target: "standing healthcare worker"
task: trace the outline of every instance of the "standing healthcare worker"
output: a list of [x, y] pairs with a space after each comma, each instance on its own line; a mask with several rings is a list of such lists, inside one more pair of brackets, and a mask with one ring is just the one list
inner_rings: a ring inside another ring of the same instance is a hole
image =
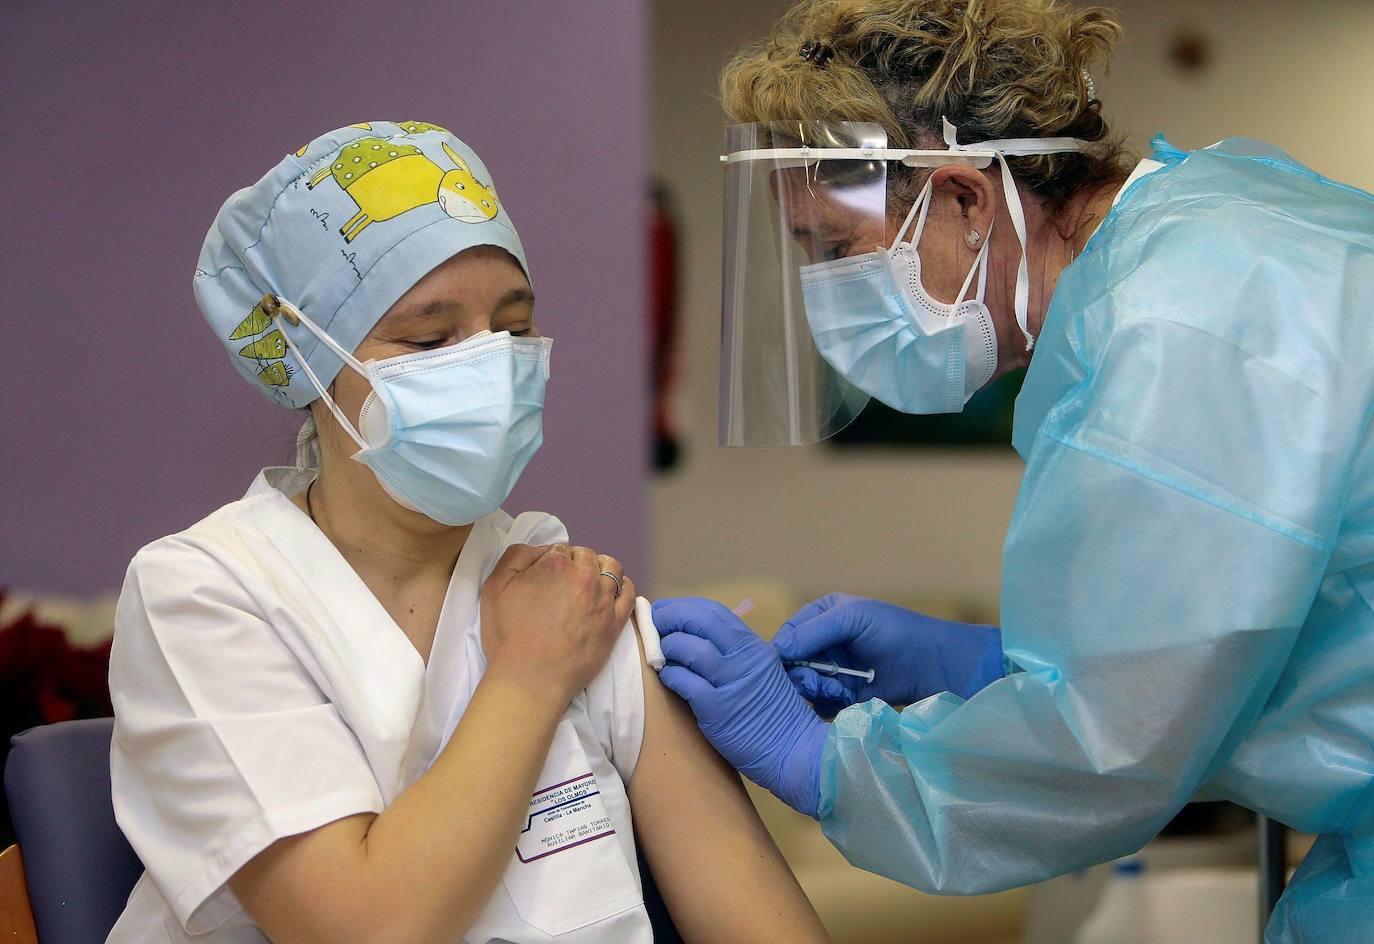
[[[832, 595], [803, 608], [767, 646], [717, 603], [661, 600], [654, 613], [670, 663], [660, 678], [690, 702], [701, 727], [725, 758], [820, 825], [852, 863], [928, 891], [977, 894], [1032, 882], [1138, 850], [1192, 797], [1230, 800], [1319, 838], [1277, 908], [1266, 940], [1352, 944], [1374, 940], [1374, 198], [1308, 170], [1271, 146], [1235, 138], [1188, 154], [1157, 140], [1153, 159], [1125, 165], [1104, 123], [1086, 66], [1107, 54], [1120, 29], [1109, 12], [1041, 0], [805, 0], [725, 69], [722, 98], [736, 125], [728, 135], [721, 435], [727, 445], [813, 442], [843, 427], [871, 396], [908, 413], [956, 412], [990, 378], [1028, 364], [1013, 440], [1028, 466], [1005, 544], [1001, 629], [947, 623], [875, 601]], [[783, 666], [802, 658], [877, 670], [872, 683]], [[879, 500], [923, 503], [941, 496], [898, 493]], [[827, 724], [802, 696], [824, 709], [845, 707]]]

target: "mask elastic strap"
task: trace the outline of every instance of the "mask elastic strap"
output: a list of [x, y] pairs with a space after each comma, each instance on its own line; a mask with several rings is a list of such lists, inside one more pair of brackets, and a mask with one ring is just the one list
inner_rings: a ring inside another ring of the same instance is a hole
[[978, 280], [976, 300], [982, 302], [985, 297], [988, 264], [987, 259], [993, 226], [991, 223], [987, 235], [975, 260], [966, 277], [954, 304], [956, 307], [963, 302], [971, 284], [975, 273], [978, 273]]
[[899, 229], [893, 242], [889, 248], [889, 252], [895, 251], [896, 247], [902, 242], [905, 235], [912, 226], [913, 218], [917, 221], [910, 241], [914, 250], [919, 244], [920, 237], [923, 232], [929, 207], [933, 184], [933, 175], [923, 187], [902, 225]]
[[[911, 244], [914, 252], [919, 252], [919, 242], [925, 225], [933, 191], [933, 177], [923, 187], [888, 251], [894, 251], [903, 240], [903, 236], [911, 225], [914, 217], [919, 216], [911, 236]], [[991, 224], [988, 233], [976, 258], [969, 270], [954, 303], [956, 306], [964, 300], [976, 272], [979, 276], [977, 297], [980, 302], [985, 296], [987, 272], [987, 259], [992, 229]]]
[[299, 323], [305, 327], [335, 355], [365, 378], [369, 377], [366, 368], [355, 357], [340, 346], [293, 304], [280, 296], [267, 296], [275, 302], [269, 307], [264, 305], [286, 341], [287, 345], [295, 355], [301, 368], [327, 407], [345, 431], [362, 450], [370, 448], [328, 393], [291, 337], [280, 322], [282, 318]]
[[945, 118], [941, 118], [945, 144], [952, 151], [972, 149], [995, 151], [1002, 175], [1004, 192], [1009, 214], [1021, 248], [1014, 302], [1016, 321], [1027, 341], [1026, 351], [1033, 350], [1035, 340], [1028, 330], [1028, 311], [1029, 289], [1027, 231], [1023, 206], [1005, 157], [1081, 151], [1088, 149], [1092, 143], [1080, 139], [1064, 137], [997, 139], [979, 142], [966, 147], [957, 143], [957, 128]]

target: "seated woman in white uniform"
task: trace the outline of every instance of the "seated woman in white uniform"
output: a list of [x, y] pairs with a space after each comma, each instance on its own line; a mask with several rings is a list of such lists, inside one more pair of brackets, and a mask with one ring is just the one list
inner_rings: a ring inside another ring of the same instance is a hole
[[110, 942], [650, 942], [636, 857], [639, 842], [677, 926], [687, 941], [825, 941], [824, 931], [732, 773], [701, 738], [687, 710], [648, 671], [629, 618], [635, 589], [614, 558], [569, 545], [562, 523], [546, 513], [505, 514], [500, 507], [539, 442], [550, 343], [536, 334], [525, 253], [479, 159], [445, 129], [419, 123], [372, 122], [322, 135], [226, 202], [207, 236], [195, 277], [196, 300], [242, 375], [279, 404], [311, 412], [295, 467], [264, 469], [244, 496], [182, 532], [148, 544], [131, 563], [119, 607], [110, 679], [117, 716], [111, 767], [117, 819], [146, 867]]

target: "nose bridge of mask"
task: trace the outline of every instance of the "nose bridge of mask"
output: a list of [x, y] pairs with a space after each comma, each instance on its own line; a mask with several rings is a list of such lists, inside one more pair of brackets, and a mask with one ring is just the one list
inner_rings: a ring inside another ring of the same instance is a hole
[[[320, 399], [359, 449], [370, 449], [382, 444], [390, 434], [386, 406], [376, 388], [376, 378], [384, 377], [392, 362], [408, 359], [415, 355], [406, 355], [383, 361], [370, 361], [373, 370], [342, 347], [298, 307], [279, 297], [278, 302], [287, 313], [296, 319], [327, 348], [372, 386], [372, 392], [364, 402], [359, 415], [359, 426], [355, 427], [317, 377], [289, 334], [282, 330], [282, 336], [300, 361], [301, 369], [320, 395]], [[525, 356], [538, 358], [546, 382], [548, 378], [548, 357], [553, 344], [550, 338], [511, 338], [520, 357], [519, 346], [529, 346]], [[472, 337], [463, 339], [462, 344], [451, 346], [429, 356], [442, 357], [471, 353], [472, 348], [493, 337], [492, 331], [480, 331]]]
[[[295, 352], [305, 374], [319, 394], [322, 401], [345, 431], [361, 450], [368, 450], [383, 443], [389, 434], [386, 405], [381, 401], [375, 380], [387, 375], [389, 368], [399, 366], [414, 355], [406, 355], [384, 361], [371, 361], [372, 369], [343, 348], [321, 328], [289, 301], [278, 297], [279, 306], [297, 320], [333, 353], [372, 385], [373, 391], [363, 405], [357, 428], [346, 416], [318, 379], [288, 333], [282, 332], [288, 344]], [[457, 353], [469, 354], [473, 346], [479, 346], [493, 336], [492, 331], [486, 330], [429, 356], [450, 358]], [[548, 338], [530, 339], [528, 356], [539, 357], [545, 380], [549, 374], [548, 359], [551, 343]]]

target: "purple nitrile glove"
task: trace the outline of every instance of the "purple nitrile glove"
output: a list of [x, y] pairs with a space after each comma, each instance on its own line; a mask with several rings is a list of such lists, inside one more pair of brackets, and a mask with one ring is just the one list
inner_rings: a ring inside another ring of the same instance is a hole
[[941, 620], [876, 600], [835, 593], [808, 604], [781, 627], [772, 644], [784, 661], [829, 661], [846, 668], [875, 670], [874, 681], [844, 675], [828, 676], [806, 667], [789, 667], [788, 674], [795, 687], [823, 713], [830, 716], [849, 705], [877, 698], [895, 705], [912, 704], [932, 694], [949, 691], [966, 699], [1004, 674], [1001, 636], [998, 627]]

